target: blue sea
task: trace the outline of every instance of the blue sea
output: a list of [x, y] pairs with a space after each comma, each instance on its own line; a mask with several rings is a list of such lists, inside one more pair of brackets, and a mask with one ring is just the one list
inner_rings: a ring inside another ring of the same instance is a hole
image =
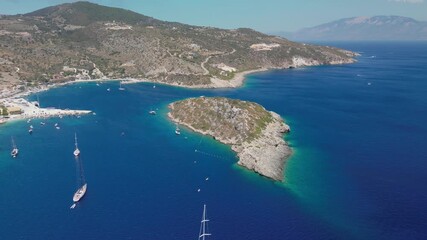
[[[27, 121], [15, 122], [0, 126], [0, 239], [60, 239], [64, 240], [85, 239], [197, 239], [202, 216], [203, 204], [207, 205], [210, 239], [283, 240], [290, 239], [427, 239], [427, 43], [408, 43], [327, 43], [361, 53], [357, 63], [348, 65], [312, 67], [259, 73], [248, 76], [244, 86], [237, 89], [195, 90], [145, 83], [125, 86], [125, 91], [118, 91], [119, 82], [74, 84], [39, 93], [41, 106], [93, 110], [97, 115], [33, 120], [34, 134], [29, 136]], [[237, 157], [229, 147], [183, 128], [180, 136], [174, 135], [175, 125], [167, 119], [167, 105], [173, 101], [202, 95], [221, 96], [252, 101], [262, 104], [267, 109], [279, 113], [291, 127], [292, 132], [285, 137], [295, 152], [287, 163], [283, 184], [274, 182], [237, 166]], [[74, 155], [74, 133], [77, 133], [85, 177], [88, 183], [88, 192], [75, 209], [70, 209], [78, 180]], [[16, 160], [10, 157], [12, 135], [21, 152]], [[148, 115], [149, 110], [157, 110], [157, 115]], [[54, 128], [55, 123], [59, 123], [60, 131]], [[39, 121], [47, 122], [43, 127]], [[29, 96], [30, 101], [37, 96]]]

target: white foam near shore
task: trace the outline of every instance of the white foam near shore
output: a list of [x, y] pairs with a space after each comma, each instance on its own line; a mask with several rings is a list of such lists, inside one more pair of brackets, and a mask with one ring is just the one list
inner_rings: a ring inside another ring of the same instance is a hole
[[41, 108], [30, 102], [22, 98], [10, 98], [2, 100], [2, 104], [8, 107], [12, 107], [19, 108], [22, 112], [19, 114], [12, 114], [7, 118], [0, 119], [0, 123], [3, 123], [9, 121], [26, 119], [39, 118], [46, 118], [55, 117], [68, 116], [72, 115], [73, 116], [81, 115], [91, 113], [91, 111], [87, 110], [66, 110], [51, 108]]

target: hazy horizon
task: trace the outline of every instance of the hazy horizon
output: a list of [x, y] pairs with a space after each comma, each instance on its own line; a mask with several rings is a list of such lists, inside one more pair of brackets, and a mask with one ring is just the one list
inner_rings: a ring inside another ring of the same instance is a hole
[[[427, 21], [427, 3], [423, 0], [372, 0], [348, 1], [332, 0], [313, 2], [292, 0], [284, 2], [279, 0], [269, 0], [261, 2], [253, 0], [237, 0], [230, 2], [223, 0], [209, 1], [185, 0], [187, 1], [169, 0], [160, 1], [152, 0], [142, 0], [137, 2], [129, 0], [94, 0], [90, 2], [113, 7], [118, 7], [130, 10], [162, 20], [202, 26], [207, 26], [230, 29], [242, 27], [247, 27], [264, 32], [295, 31], [304, 28], [310, 27], [344, 18], [362, 16], [395, 15], [413, 18], [419, 21]], [[1, 0], [3, 5], [0, 14], [23, 14], [46, 7], [74, 1], [54, 0], [42, 0], [37, 2], [28, 0]]]

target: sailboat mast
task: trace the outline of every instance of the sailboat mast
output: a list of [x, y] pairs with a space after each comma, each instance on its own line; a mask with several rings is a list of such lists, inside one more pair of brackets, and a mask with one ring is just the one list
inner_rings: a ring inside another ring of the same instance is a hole
[[207, 229], [207, 222], [210, 220], [206, 219], [207, 212], [206, 214], [206, 204], [204, 204], [204, 208], [202, 217], [201, 226], [199, 234], [199, 240], [205, 240], [206, 236], [210, 236], [211, 235], [210, 233], [206, 233]]
[[17, 148], [16, 147], [16, 145], [14, 141], [13, 137], [11, 137], [12, 145], [13, 149]]
[[203, 231], [202, 238], [203, 240], [205, 239], [206, 227], [206, 205], [204, 205], [203, 218], [202, 222], [203, 224]]

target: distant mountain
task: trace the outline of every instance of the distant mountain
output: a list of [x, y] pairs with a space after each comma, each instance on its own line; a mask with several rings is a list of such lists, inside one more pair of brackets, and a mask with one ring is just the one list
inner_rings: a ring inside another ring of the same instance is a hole
[[336, 41], [359, 40], [385, 40], [389, 41], [408, 40], [427, 40], [427, 22], [418, 21], [411, 18], [396, 16], [376, 16], [372, 17], [361, 17], [347, 18], [335, 21], [310, 28], [306, 28], [290, 34], [283, 33], [279, 34], [292, 40], [328, 41], [329, 40]]

